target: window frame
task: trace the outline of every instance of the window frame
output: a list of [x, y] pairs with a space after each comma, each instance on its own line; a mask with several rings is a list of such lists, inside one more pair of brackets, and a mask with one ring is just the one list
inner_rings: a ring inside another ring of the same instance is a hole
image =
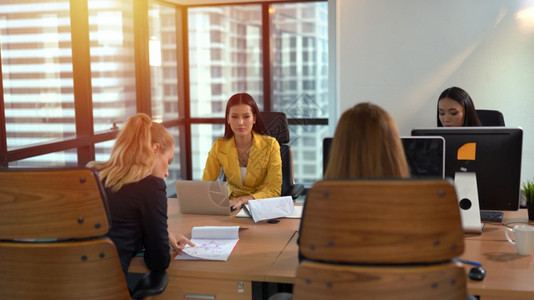
[[[118, 128], [95, 132], [93, 128], [93, 110], [91, 78], [88, 2], [79, 0], [69, 0], [70, 6], [74, 94], [76, 136], [8, 150], [7, 146], [5, 109], [3, 89], [2, 68], [0, 63], [0, 167], [8, 167], [10, 162], [55, 152], [77, 149], [78, 166], [85, 166], [87, 162], [95, 160], [95, 144], [115, 139], [118, 133]], [[161, 0], [132, 0], [134, 21], [134, 46], [136, 89], [136, 111], [151, 115], [151, 87], [150, 82], [148, 12], [150, 2], [174, 7], [176, 11], [176, 54], [177, 62], [176, 75], [178, 79], [178, 116], [174, 119], [161, 122], [164, 127], [178, 127], [179, 138], [176, 142], [180, 150], [180, 172], [183, 179], [192, 179], [192, 155], [191, 126], [198, 124], [224, 124], [224, 118], [192, 118], [190, 112], [189, 70], [188, 43], [188, 8], [207, 6], [236, 5], [234, 3], [183, 5]], [[269, 1], [261, 2], [255, 1], [240, 3], [238, 5], [261, 5], [262, 31], [262, 76], [269, 80], [263, 80], [263, 105], [265, 111], [271, 111], [273, 106], [272, 99], [272, 73], [274, 57], [271, 48], [271, 30], [269, 9], [272, 4], [310, 2], [326, 2], [326, 0], [316, 0], [314, 1]], [[291, 125], [328, 125], [328, 117], [324, 118], [289, 118], [287, 122]]]

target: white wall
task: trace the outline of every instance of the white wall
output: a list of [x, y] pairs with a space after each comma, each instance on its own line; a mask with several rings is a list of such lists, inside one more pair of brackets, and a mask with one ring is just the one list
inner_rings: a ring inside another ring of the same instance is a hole
[[512, 127], [521, 126], [524, 131], [522, 180], [534, 178], [534, 0], [505, 0], [405, 0], [401, 1], [381, 0], [329, 0], [330, 27], [335, 29], [330, 64], [336, 73], [332, 80], [337, 79], [335, 96], [341, 112], [359, 102], [368, 101], [376, 103], [386, 109], [398, 124], [401, 135], [409, 135], [413, 127], [436, 127], [436, 105], [439, 94], [447, 87], [458, 86], [468, 91], [475, 103], [476, 108], [495, 109], [503, 112], [506, 125]]

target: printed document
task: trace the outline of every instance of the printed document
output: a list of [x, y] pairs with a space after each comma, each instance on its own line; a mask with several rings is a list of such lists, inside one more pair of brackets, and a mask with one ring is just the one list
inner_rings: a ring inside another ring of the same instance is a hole
[[295, 207], [291, 196], [285, 196], [281, 197], [268, 198], [255, 200], [249, 200], [249, 203], [234, 217], [252, 217], [255, 222], [272, 219], [284, 217], [296, 217]]
[[195, 248], [188, 245], [173, 259], [178, 260], [210, 260], [227, 261], [228, 258], [239, 240], [239, 226], [201, 226], [192, 228], [191, 241], [195, 244]]

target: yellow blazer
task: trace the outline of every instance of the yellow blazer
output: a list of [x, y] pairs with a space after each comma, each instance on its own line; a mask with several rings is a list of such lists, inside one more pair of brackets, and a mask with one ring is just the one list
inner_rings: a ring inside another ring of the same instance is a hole
[[250, 149], [249, 156], [244, 184], [242, 182], [240, 169], [235, 141], [235, 136], [230, 139], [218, 138], [213, 144], [208, 156], [202, 178], [205, 181], [213, 181], [217, 179], [220, 173], [221, 166], [226, 177], [228, 184], [230, 198], [251, 195], [256, 199], [279, 197], [281, 193], [282, 177], [280, 147], [277, 141], [273, 137], [259, 134], [253, 131], [253, 142]]

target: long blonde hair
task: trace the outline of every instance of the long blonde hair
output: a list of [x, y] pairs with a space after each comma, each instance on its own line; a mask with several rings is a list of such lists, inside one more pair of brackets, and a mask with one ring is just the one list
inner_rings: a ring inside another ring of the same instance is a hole
[[331, 146], [327, 168], [324, 177], [326, 179], [355, 178], [403, 178], [411, 176], [409, 170], [397, 127], [389, 114], [379, 106], [369, 103], [360, 103], [343, 113], [337, 126]]
[[174, 139], [165, 128], [161, 124], [153, 122], [149, 116], [143, 113], [139, 113], [127, 119], [123, 129], [119, 133], [108, 162], [89, 162], [87, 166], [99, 170], [99, 178], [104, 181], [105, 187], [109, 188], [113, 191], [117, 191], [125, 184], [136, 182], [146, 177], [151, 174], [154, 166], [155, 157], [155, 153], [152, 147], [155, 143], [160, 145], [160, 150], [164, 152], [171, 147], [174, 147]]

